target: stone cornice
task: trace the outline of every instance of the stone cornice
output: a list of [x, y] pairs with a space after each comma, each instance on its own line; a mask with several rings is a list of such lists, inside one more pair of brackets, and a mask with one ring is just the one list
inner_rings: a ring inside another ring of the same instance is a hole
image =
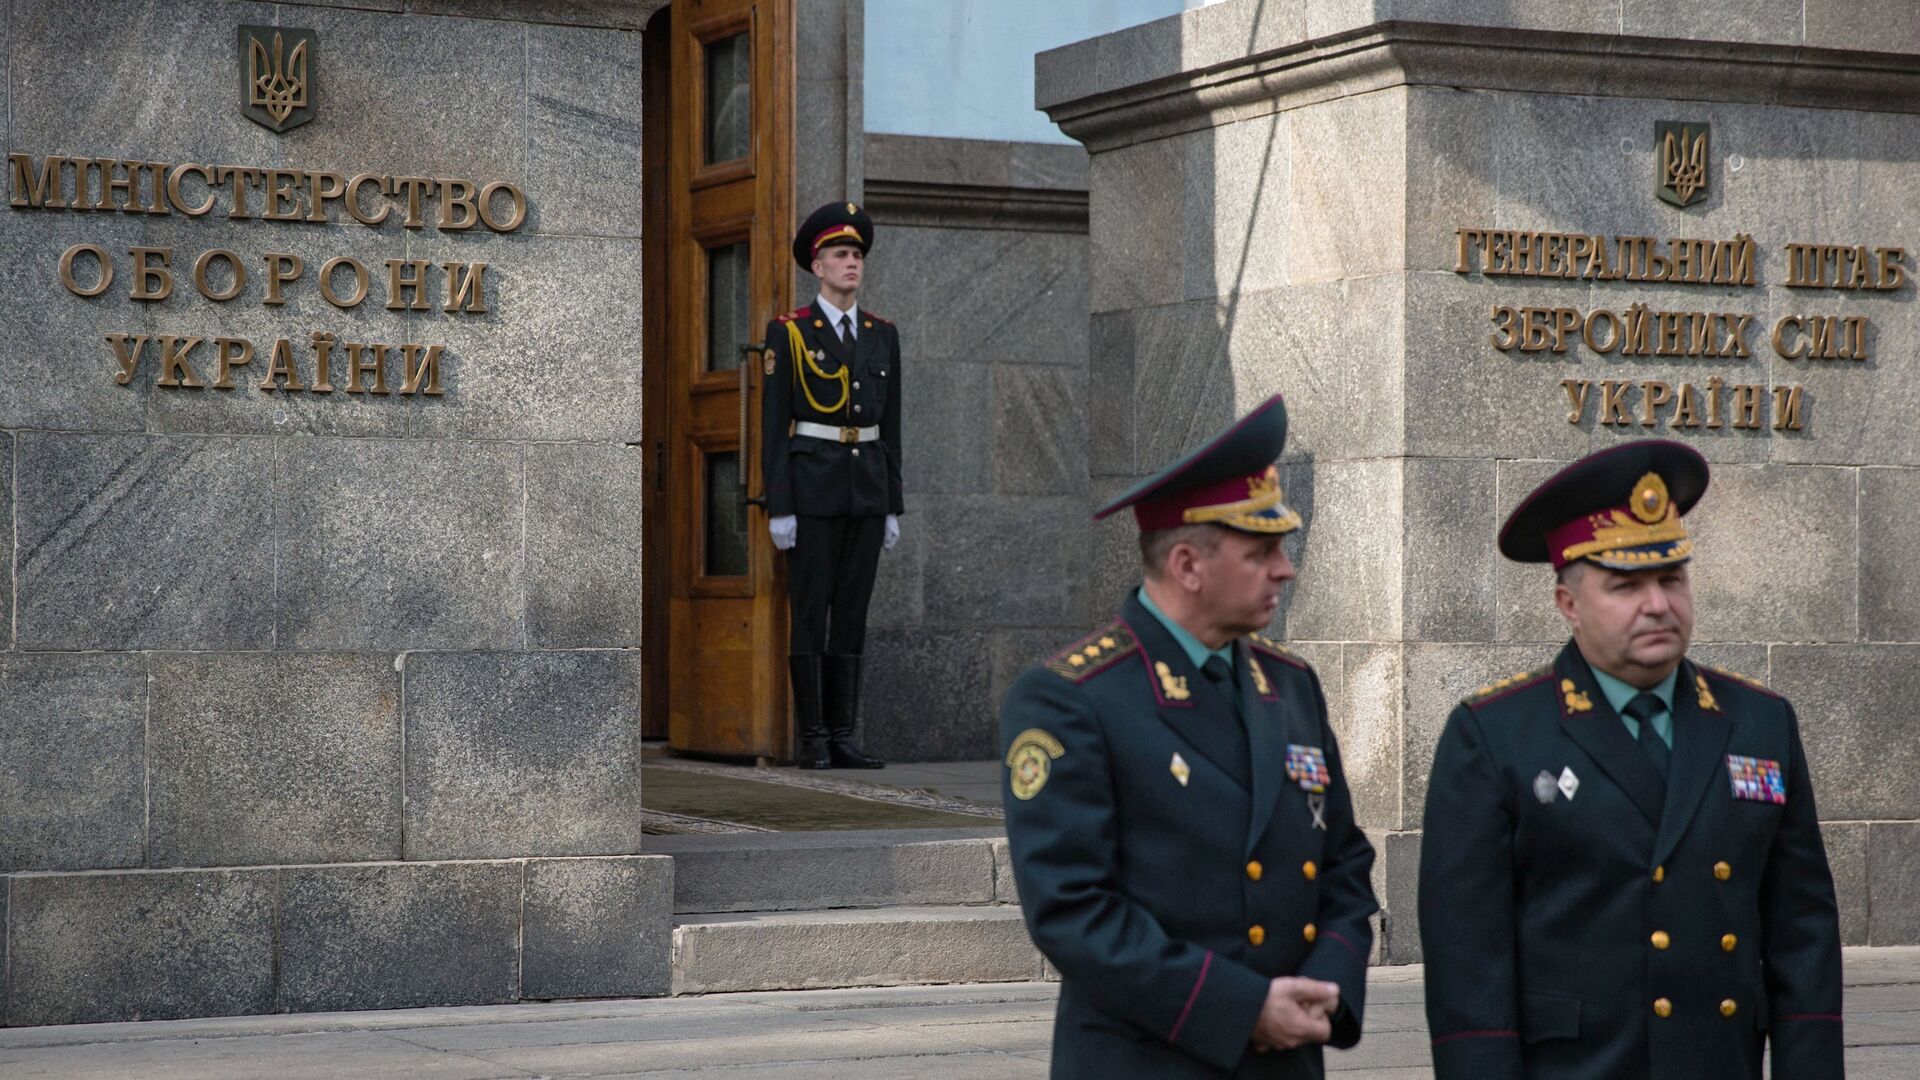
[[1087, 191], [987, 187], [869, 178], [865, 185], [865, 205], [877, 220], [888, 224], [1001, 230], [1087, 233], [1089, 218], [1089, 204]]
[[1070, 144], [1041, 144], [870, 133], [866, 138], [864, 200], [869, 211], [882, 223], [957, 228], [1086, 233], [1088, 226], [1088, 163], [1084, 148]]
[[1364, 29], [1260, 52], [1219, 64], [1043, 105], [1064, 132], [1096, 151], [1400, 85], [1429, 85], [1465, 89], [1717, 101], [1920, 114], [1920, 55], [1409, 22], [1384, 22]]

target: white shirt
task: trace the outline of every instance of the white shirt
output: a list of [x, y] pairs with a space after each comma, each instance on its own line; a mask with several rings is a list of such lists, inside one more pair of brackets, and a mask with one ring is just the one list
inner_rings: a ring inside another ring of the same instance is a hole
[[859, 321], [857, 301], [843, 312], [822, 296], [816, 296], [816, 303], [826, 316], [829, 327], [833, 328], [837, 336], [839, 332], [840, 321], [843, 316], [848, 319], [849, 335], [857, 340]]

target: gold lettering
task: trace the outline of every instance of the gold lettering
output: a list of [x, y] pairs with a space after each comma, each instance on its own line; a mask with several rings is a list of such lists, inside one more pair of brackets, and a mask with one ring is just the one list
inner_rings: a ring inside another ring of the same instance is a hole
[[285, 303], [281, 288], [285, 282], [296, 280], [303, 274], [304, 262], [298, 255], [289, 253], [269, 252], [263, 256], [266, 266], [267, 292], [262, 304], [279, 306]]
[[[225, 249], [210, 249], [199, 256], [194, 263], [193, 276], [195, 287], [206, 298], [218, 302], [231, 300], [244, 290], [247, 281], [245, 269], [236, 253]], [[226, 261], [231, 278], [229, 287], [223, 291], [215, 292], [209, 284], [208, 270], [215, 258], [221, 258]]]
[[1710, 429], [1717, 429], [1722, 426], [1721, 411], [1721, 397], [1720, 392], [1725, 383], [1718, 375], [1709, 377], [1706, 395], [1708, 406], [1708, 421], [1705, 426]]
[[1656, 380], [1644, 380], [1642, 384], [1644, 410], [1641, 425], [1645, 427], [1654, 427], [1657, 421], [1656, 409], [1672, 401], [1672, 388], [1667, 382]]
[[265, 182], [265, 204], [263, 216], [266, 220], [281, 221], [299, 221], [304, 217], [301, 210], [300, 191], [304, 175], [301, 171], [272, 168], [264, 170]]
[[1625, 321], [1624, 342], [1621, 351], [1624, 356], [1647, 356], [1652, 350], [1652, 326], [1655, 321], [1645, 304], [1637, 302], [1627, 309]]
[[1896, 290], [1902, 286], [1908, 277], [1904, 265], [1905, 253], [1903, 248], [1884, 248], [1877, 248], [1879, 289], [1886, 291]]
[[[319, 286], [323, 296], [328, 302], [341, 309], [351, 309], [364, 301], [369, 291], [369, 278], [367, 268], [357, 260], [350, 257], [335, 257], [324, 263], [319, 276]], [[356, 284], [351, 299], [343, 299], [333, 290], [332, 281], [335, 270], [343, 266], [350, 268], [354, 275]]]
[[1837, 348], [1839, 333], [1839, 320], [1837, 316], [1812, 316], [1807, 319], [1810, 338], [1808, 356], [1813, 359], [1837, 359], [1840, 355]]
[[227, 390], [234, 388], [231, 373], [232, 368], [249, 365], [253, 357], [253, 348], [249, 340], [222, 337], [215, 339], [216, 356], [218, 376], [211, 388]]
[[1626, 393], [1635, 385], [1627, 381], [1604, 380], [1601, 384], [1603, 394], [1600, 421], [1604, 426], [1629, 425], [1633, 423], [1633, 418], [1626, 404]]
[[[476, 189], [472, 182], [459, 179], [445, 179], [438, 181], [439, 189], [440, 213], [438, 225], [441, 231], [457, 231], [470, 229], [479, 222], [476, 200]], [[456, 217], [456, 211], [462, 212]]]
[[1840, 351], [1843, 357], [1863, 362], [1869, 358], [1866, 333], [1870, 321], [1864, 316], [1851, 316], [1841, 320], [1845, 330]]
[[360, 223], [371, 226], [377, 226], [386, 220], [392, 209], [390, 205], [382, 204], [377, 215], [369, 215], [363, 211], [360, 199], [360, 189], [367, 184], [374, 184], [379, 190], [381, 178], [371, 173], [360, 173], [352, 177], [346, 184], [344, 203], [350, 216]]
[[[145, 166], [143, 161], [102, 161], [102, 202], [106, 204], [103, 209], [118, 209], [125, 213], [140, 213], [145, 209], [139, 198], [139, 177]], [[117, 208], [113, 203], [116, 192], [119, 197]], [[115, 175], [117, 170], [124, 173], [124, 178]]]
[[310, 390], [316, 393], [330, 393], [335, 389], [329, 380], [330, 370], [331, 348], [335, 340], [333, 335], [324, 331], [316, 331], [310, 339], [316, 358], [316, 379]]
[[446, 278], [445, 285], [447, 296], [444, 310], [449, 313], [461, 310], [472, 313], [485, 313], [488, 309], [485, 301], [484, 274], [488, 264], [483, 262], [449, 262], [441, 264]]
[[[168, 201], [183, 214], [196, 217], [207, 214], [215, 206], [216, 198], [213, 192], [214, 178], [212, 172], [203, 165], [187, 163], [175, 167], [168, 175], [166, 189]], [[187, 174], [198, 174], [207, 188], [206, 200], [196, 206], [188, 205], [181, 191], [181, 181]]]
[[65, 207], [64, 194], [63, 158], [55, 156], [41, 159], [39, 170], [33, 169], [33, 160], [29, 154], [9, 154], [11, 177], [10, 206], [15, 207], [51, 208], [56, 209]]
[[[97, 244], [81, 243], [70, 247], [62, 254], [58, 266], [59, 277], [63, 285], [76, 295], [89, 298], [101, 295], [111, 284], [114, 273], [113, 266], [104, 249]], [[80, 287], [72, 272], [74, 259], [82, 253], [92, 254], [97, 262], [98, 270], [95, 284], [90, 287]]]
[[1719, 316], [1727, 336], [1721, 344], [1718, 354], [1722, 356], [1733, 355], [1739, 358], [1751, 358], [1752, 354], [1746, 342], [1746, 335], [1754, 320], [1753, 316], [1731, 313], [1727, 313]]
[[[1471, 271], [1469, 253], [1478, 239], [1484, 235], [1481, 230], [1461, 228], [1456, 230], [1457, 244], [1457, 260], [1455, 272], [1465, 274]], [[17, 158], [24, 157], [24, 155], [13, 155]]]
[[[428, 395], [438, 396], [443, 394], [439, 376], [439, 366], [444, 347], [438, 344], [427, 346], [409, 343], [401, 346], [406, 370], [406, 379], [399, 392], [403, 394], [413, 394], [418, 391]], [[419, 390], [424, 377], [426, 384], [424, 391]]]
[[144, 335], [131, 336], [121, 333], [110, 333], [104, 336], [112, 349], [121, 370], [115, 376], [115, 382], [120, 385], [127, 385], [133, 377], [148, 338]]
[[1774, 403], [1774, 430], [1790, 430], [1797, 431], [1803, 429], [1802, 408], [1802, 387], [1797, 385], [1790, 387], [1777, 385], [1773, 387]]
[[1548, 320], [1551, 314], [1547, 308], [1521, 308], [1522, 319], [1521, 352], [1536, 352], [1548, 350], [1551, 343], [1551, 326]]
[[[134, 283], [129, 295], [131, 299], [146, 301], [161, 301], [169, 297], [173, 290], [173, 277], [168, 269], [172, 253], [170, 248], [135, 247], [128, 250], [134, 259]], [[151, 267], [147, 261], [149, 257], [157, 257], [160, 265]], [[148, 284], [153, 280], [158, 280], [159, 286], [156, 290]]]
[[1731, 387], [1733, 394], [1732, 405], [1733, 427], [1737, 429], [1754, 429], [1762, 426], [1760, 414], [1766, 387], [1754, 385], [1736, 385]]
[[1560, 381], [1568, 396], [1569, 402], [1568, 423], [1577, 425], [1583, 417], [1585, 404], [1591, 384], [1588, 380], [1578, 380], [1569, 378]]
[[1511, 307], [1495, 305], [1492, 309], [1491, 318], [1496, 322], [1496, 332], [1489, 336], [1489, 341], [1496, 349], [1504, 352], [1509, 351], [1517, 345], [1517, 310]]
[[[1619, 342], [1621, 336], [1620, 321], [1613, 312], [1603, 309], [1597, 309], [1588, 313], [1583, 329], [1583, 339], [1590, 350], [1602, 354], [1611, 353]], [[1608, 326], [1608, 332], [1603, 342], [1596, 333], [1596, 327], [1603, 316]]]
[[220, 166], [215, 171], [215, 179], [222, 184], [231, 182], [233, 200], [229, 215], [233, 219], [251, 219], [252, 215], [248, 208], [247, 190], [258, 185], [265, 175], [265, 170], [250, 167]]
[[1576, 309], [1568, 307], [1561, 307], [1553, 310], [1553, 342], [1552, 351], [1563, 354], [1567, 348], [1566, 339], [1580, 329], [1582, 321], [1581, 313]]
[[[388, 271], [388, 283], [386, 309], [391, 310], [427, 310], [429, 306], [425, 295], [424, 280], [427, 271], [431, 264], [425, 259], [411, 260], [389, 259], [385, 261]], [[404, 291], [412, 289], [412, 297], [410, 301], [403, 299]], [[410, 274], [402, 272], [410, 269]]]
[[[478, 202], [479, 214], [486, 225], [494, 231], [503, 233], [515, 231], [525, 222], [528, 212], [528, 206], [525, 194], [516, 185], [503, 181], [496, 181], [485, 186], [481, 191]], [[494, 196], [506, 193], [512, 213], [503, 221], [496, 220], [493, 211]]]
[[[259, 385], [260, 390], [270, 392], [277, 389], [296, 391], [304, 389], [297, 372], [293, 359], [291, 342], [284, 337], [276, 340], [270, 355], [270, 365], [264, 379]], [[279, 382], [284, 378], [284, 386]]]
[[1772, 332], [1771, 339], [1772, 346], [1777, 355], [1789, 359], [1805, 358], [1807, 354], [1807, 344], [1803, 339], [1790, 348], [1785, 342], [1785, 336], [1789, 326], [1804, 330], [1805, 322], [1801, 316], [1788, 315], [1781, 318], [1776, 324]]
[[[189, 353], [203, 343], [203, 338], [164, 336], [160, 339], [162, 350], [162, 371], [156, 385], [166, 387], [202, 388], [206, 385], [193, 369], [189, 361]], [[182, 374], [184, 378], [178, 377], [175, 372]]]
[[1698, 395], [1692, 383], [1682, 383], [1675, 412], [1669, 423], [1669, 428], [1694, 428], [1699, 426], [1698, 407]]
[[[351, 394], [357, 394], [369, 392], [361, 383], [362, 375], [371, 371], [374, 377], [371, 393], [384, 396], [389, 393], [384, 376], [385, 359], [388, 346], [384, 345], [367, 346], [357, 342], [345, 342], [349, 360], [350, 380], [344, 391]], [[373, 356], [370, 361], [363, 361], [362, 356], [369, 353]]]
[[402, 223], [405, 228], [421, 228], [425, 222], [421, 215], [421, 195], [433, 185], [433, 179], [424, 177], [388, 177], [382, 189], [389, 196], [405, 195], [405, 216]]
[[328, 218], [326, 204], [341, 197], [345, 190], [344, 179], [340, 173], [327, 171], [310, 171], [306, 173], [307, 179], [307, 200], [308, 210], [305, 220], [312, 222], [326, 222]]

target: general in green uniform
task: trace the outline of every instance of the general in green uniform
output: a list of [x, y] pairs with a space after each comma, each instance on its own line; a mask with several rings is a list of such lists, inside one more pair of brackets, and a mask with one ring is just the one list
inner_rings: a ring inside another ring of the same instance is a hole
[[1268, 625], [1293, 569], [1281, 541], [1301, 520], [1284, 502], [1274, 463], [1285, 441], [1285, 407], [1275, 396], [1224, 434], [1100, 510], [1099, 517], [1130, 506], [1139, 525], [1147, 579], [1106, 626], [1022, 675], [1003, 702], [1000, 740], [1008, 770], [1004, 799], [1013, 867], [1031, 937], [1063, 976], [1052, 1049], [1053, 1078], [1250, 1078], [1322, 1078], [1322, 1043], [1348, 1048], [1359, 1040], [1374, 899], [1368, 879], [1374, 851], [1357, 825], [1319, 681], [1308, 664], [1254, 631]]
[[1841, 959], [1835, 899], [1795, 712], [1789, 702], [1749, 679], [1687, 660], [1693, 618], [1688, 566], [1693, 550], [1682, 517], [1707, 490], [1708, 464], [1683, 443], [1649, 439], [1590, 455], [1544, 483], [1515, 509], [1498, 537], [1501, 552], [1515, 561], [1550, 563], [1559, 571], [1554, 597], [1573, 635], [1551, 666], [1488, 685], [1453, 710], [1436, 750], [1425, 811], [1419, 893], [1428, 1014], [1437, 1080], [1761, 1080], [1763, 1047], [1771, 1045], [1773, 1080], [1842, 1080]]

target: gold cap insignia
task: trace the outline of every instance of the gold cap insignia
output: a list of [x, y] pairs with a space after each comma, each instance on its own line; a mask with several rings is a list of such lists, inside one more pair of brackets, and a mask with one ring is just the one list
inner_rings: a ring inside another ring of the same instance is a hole
[[1055, 737], [1042, 729], [1030, 728], [1017, 735], [1004, 761], [1011, 771], [1010, 780], [1011, 789], [1016, 798], [1023, 801], [1030, 800], [1038, 794], [1050, 777], [1051, 761], [1064, 756], [1064, 747]]
[[1635, 486], [1629, 508], [1642, 523], [1652, 524], [1663, 521], [1667, 517], [1670, 507], [1670, 497], [1665, 482], [1657, 473], [1649, 472], [1643, 476]]

